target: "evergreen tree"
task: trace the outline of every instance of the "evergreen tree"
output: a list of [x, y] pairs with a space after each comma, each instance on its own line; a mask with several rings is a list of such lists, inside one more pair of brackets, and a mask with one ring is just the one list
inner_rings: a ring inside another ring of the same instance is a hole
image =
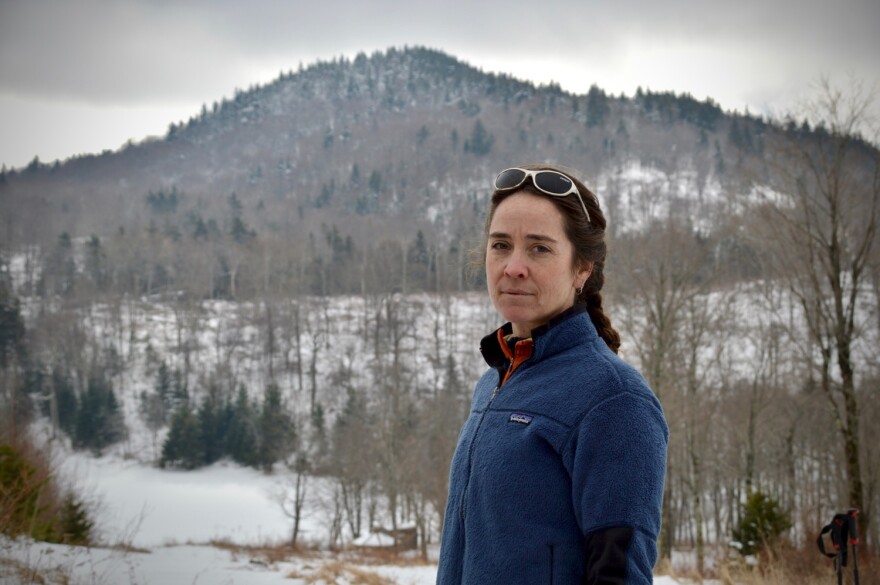
[[410, 252], [410, 260], [415, 263], [419, 264], [428, 265], [429, 261], [429, 254], [425, 236], [421, 228], [417, 233], [416, 238], [411, 247]]
[[234, 215], [238, 215], [242, 212], [243, 207], [240, 200], [235, 192], [234, 192], [229, 195], [228, 202], [231, 211]]
[[94, 373], [89, 376], [86, 389], [81, 398], [76, 418], [73, 444], [76, 449], [88, 449], [97, 455], [101, 454], [104, 448], [124, 438], [125, 433], [124, 420], [116, 399], [111, 383], [101, 373]]
[[210, 396], [206, 396], [202, 401], [197, 414], [198, 423], [201, 440], [201, 451], [204, 457], [204, 464], [210, 465], [225, 455], [226, 434], [229, 427], [228, 410], [222, 407]]
[[12, 294], [12, 286], [7, 277], [8, 273], [0, 267], [0, 369], [6, 368], [16, 357], [21, 363], [25, 356], [25, 323], [20, 311], [20, 300]]
[[153, 213], [158, 214], [174, 214], [177, 210], [179, 204], [182, 198], [182, 194], [177, 190], [176, 186], [172, 186], [171, 190], [167, 195], [163, 189], [156, 192], [149, 192], [146, 198], [147, 203]]
[[292, 451], [295, 434], [292, 420], [282, 404], [280, 390], [274, 382], [267, 387], [258, 423], [259, 449], [258, 463], [266, 471], [271, 470], [273, 464], [287, 456]]
[[320, 193], [315, 200], [314, 206], [318, 209], [323, 208], [329, 206], [334, 193], [334, 189], [332, 184], [326, 184], [326, 183], [322, 185]]
[[465, 141], [464, 151], [481, 156], [488, 154], [491, 150], [494, 143], [494, 136], [487, 131], [481, 120], [476, 119], [470, 138]]
[[731, 122], [730, 129], [728, 135], [728, 139], [736, 148], [743, 149], [743, 138], [738, 121], [735, 117]]
[[382, 189], [382, 180], [381, 173], [376, 170], [372, 171], [368, 181], [368, 186], [371, 192], [375, 194], [379, 194]]
[[172, 372], [172, 382], [170, 398], [166, 399], [166, 409], [168, 413], [175, 412], [184, 406], [189, 404], [189, 395], [187, 382], [183, 372], [179, 369], [175, 368]]
[[61, 369], [56, 367], [53, 371], [51, 378], [54, 391], [59, 426], [70, 438], [75, 438], [77, 419], [78, 421], [79, 401], [72, 381]]
[[96, 235], [92, 235], [86, 244], [85, 265], [85, 273], [93, 286], [97, 291], [101, 291], [107, 284], [107, 276], [106, 255], [102, 247], [101, 241]]
[[76, 496], [72, 493], [68, 493], [63, 502], [58, 521], [62, 540], [65, 544], [78, 545], [87, 545], [91, 543], [94, 523], [90, 516], [86, 505]]
[[232, 226], [230, 230], [230, 234], [235, 241], [239, 243], [244, 243], [249, 241], [256, 237], [256, 231], [250, 228], [238, 214], [232, 219]]
[[194, 469], [203, 465], [205, 460], [202, 444], [201, 431], [197, 417], [193, 413], [188, 404], [184, 404], [173, 414], [168, 435], [163, 445], [160, 461], [160, 467], [174, 467], [186, 469]]
[[174, 383], [171, 372], [164, 360], [159, 365], [153, 392], [143, 392], [141, 396], [140, 413], [148, 428], [154, 431], [163, 427], [167, 424], [169, 414], [172, 410], [171, 406], [173, 401]]
[[419, 130], [417, 134], [417, 145], [421, 146], [425, 143], [429, 135], [428, 126], [422, 125]]
[[258, 444], [255, 417], [255, 410], [252, 406], [247, 394], [245, 387], [241, 384], [234, 404], [231, 408], [231, 415], [229, 421], [229, 427], [226, 437], [226, 452], [235, 461], [243, 465], [252, 466], [257, 466], [259, 461]]
[[610, 112], [609, 99], [603, 90], [592, 84], [588, 91], [587, 98], [587, 106], [586, 125], [591, 128], [604, 125], [606, 119]]
[[209, 234], [208, 226], [200, 214], [192, 212], [188, 217], [188, 222], [193, 239], [205, 239]]
[[154, 386], [155, 393], [159, 400], [164, 411], [163, 416], [163, 423], [165, 421], [169, 407], [173, 401], [174, 381], [172, 377], [172, 373], [169, 368], [165, 359], [160, 364], [156, 376], [156, 380]]
[[773, 543], [780, 535], [792, 526], [787, 512], [781, 509], [779, 502], [762, 492], [751, 493], [742, 508], [741, 520], [733, 530], [733, 536], [738, 548], [743, 555], [752, 555]]
[[726, 167], [723, 154], [721, 148], [719, 141], [715, 139], [715, 151], [714, 155], [715, 165], [715, 170], [718, 175], [722, 175], [725, 173]]

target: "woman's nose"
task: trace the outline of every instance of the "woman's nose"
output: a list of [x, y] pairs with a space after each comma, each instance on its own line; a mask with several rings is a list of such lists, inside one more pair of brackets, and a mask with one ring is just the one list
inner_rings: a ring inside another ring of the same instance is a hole
[[514, 252], [508, 257], [504, 272], [506, 276], [517, 278], [525, 278], [528, 274], [528, 268], [525, 259], [522, 254], [518, 252]]

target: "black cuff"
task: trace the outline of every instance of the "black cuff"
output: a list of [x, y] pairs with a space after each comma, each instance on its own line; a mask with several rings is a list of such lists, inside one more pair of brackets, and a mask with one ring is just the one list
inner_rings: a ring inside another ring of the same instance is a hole
[[590, 533], [585, 539], [584, 548], [585, 569], [583, 585], [625, 584], [627, 575], [627, 554], [633, 538], [634, 528], [623, 526], [616, 526]]

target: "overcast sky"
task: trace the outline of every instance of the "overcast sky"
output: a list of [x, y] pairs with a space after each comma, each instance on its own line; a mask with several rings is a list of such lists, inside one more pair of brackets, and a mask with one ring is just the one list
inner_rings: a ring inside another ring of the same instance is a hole
[[44, 162], [119, 147], [128, 140], [163, 134], [170, 123], [187, 119], [205, 105], [233, 95], [235, 89], [272, 81], [280, 72], [334, 57], [416, 44], [441, 50], [475, 66], [542, 83], [555, 81], [568, 91], [583, 93], [594, 83], [607, 91], [632, 95], [637, 87], [690, 93], [700, 99], [711, 97], [725, 108], [779, 116], [796, 108], [823, 74], [843, 84], [849, 76], [880, 85], [880, 0], [662, 0], [568, 1], [518, 2], [510, 0], [443, 0], [402, 2], [359, 0], [0, 0], [0, 164], [18, 168], [37, 156]]

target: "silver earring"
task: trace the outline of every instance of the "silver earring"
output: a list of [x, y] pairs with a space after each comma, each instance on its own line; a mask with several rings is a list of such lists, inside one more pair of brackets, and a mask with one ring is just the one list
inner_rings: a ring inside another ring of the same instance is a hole
[[581, 287], [576, 288], [577, 295], [579, 296], [581, 295], [583, 291], [584, 285], [579, 286]]

